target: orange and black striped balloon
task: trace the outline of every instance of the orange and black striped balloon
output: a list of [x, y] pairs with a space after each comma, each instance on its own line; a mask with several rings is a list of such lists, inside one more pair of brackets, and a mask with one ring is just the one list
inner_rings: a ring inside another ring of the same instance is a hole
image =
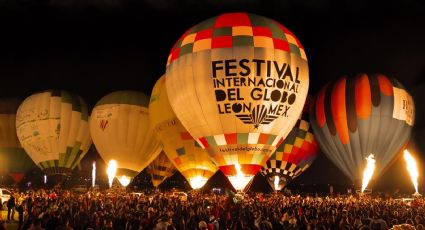
[[317, 96], [310, 115], [311, 124], [320, 147], [330, 160], [341, 170], [354, 181], [360, 180], [365, 164], [365, 158], [370, 154], [374, 154], [376, 162], [375, 176], [379, 174], [395, 156], [409, 139], [415, 116], [414, 102], [412, 97], [396, 79], [387, 77], [381, 74], [373, 75], [360, 74], [353, 78], [344, 77], [323, 87]]

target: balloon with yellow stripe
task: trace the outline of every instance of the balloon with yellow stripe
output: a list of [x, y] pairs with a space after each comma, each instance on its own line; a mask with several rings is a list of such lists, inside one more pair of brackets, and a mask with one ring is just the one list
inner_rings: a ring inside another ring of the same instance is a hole
[[163, 145], [163, 148], [168, 157], [176, 167], [189, 182], [192, 188], [197, 189], [203, 187], [207, 180], [219, 169], [211, 160], [207, 152], [201, 148], [183, 126], [176, 116], [169, 103], [165, 81], [166, 81], [165, 76], [162, 76], [156, 83], [153, 89], [149, 106], [151, 121], [156, 135]]
[[148, 172], [151, 176], [152, 182], [154, 187], [156, 188], [169, 177], [173, 175], [176, 171], [176, 169], [173, 164], [168, 158], [164, 152], [163, 151], [149, 164], [148, 168]]
[[25, 99], [19, 107], [16, 116], [16, 130], [18, 138], [22, 146], [34, 162], [48, 175], [57, 175], [58, 183], [63, 177], [62, 176], [70, 174], [73, 168], [77, 165], [87, 152], [92, 142], [89, 131], [88, 120], [89, 116], [87, 106], [81, 97], [73, 93], [61, 90], [46, 90], [48, 91], [39, 92], [32, 95]]

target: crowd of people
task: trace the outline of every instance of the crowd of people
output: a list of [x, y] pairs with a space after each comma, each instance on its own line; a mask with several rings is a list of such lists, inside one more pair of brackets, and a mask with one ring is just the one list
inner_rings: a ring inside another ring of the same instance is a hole
[[424, 199], [420, 198], [410, 202], [381, 195], [368, 196], [348, 195], [339, 195], [323, 197], [315, 196], [285, 195], [281, 193], [267, 194], [239, 194], [229, 193], [220, 195], [191, 192], [186, 199], [169, 192], [146, 195], [120, 191], [107, 191], [103, 192], [91, 191], [80, 194], [62, 190], [40, 190], [24, 193], [16, 193], [13, 206], [9, 206], [8, 220], [4, 221], [0, 225], [0, 230], [4, 228], [6, 223], [14, 221], [13, 208], [18, 213], [17, 224], [19, 229], [48, 229], [57, 230], [83, 229], [104, 230], [115, 229], [119, 230], [150, 229], [166, 230], [171, 229], [193, 230], [197, 229], [208, 230], [228, 229], [233, 230], [245, 229], [243, 230], [296, 229], [395, 229], [403, 224], [405, 229], [424, 229], [425, 224]]

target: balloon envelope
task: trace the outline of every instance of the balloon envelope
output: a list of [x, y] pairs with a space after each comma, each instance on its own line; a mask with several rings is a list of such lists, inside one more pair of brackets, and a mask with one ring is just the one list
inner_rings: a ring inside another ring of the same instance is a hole
[[278, 143], [290, 132], [301, 112], [307, 94], [309, 81], [307, 60], [303, 47], [294, 34], [277, 22], [261, 16], [244, 13], [228, 13], [207, 20], [196, 25], [183, 34], [173, 47], [167, 61], [166, 78], [166, 86], [170, 103], [179, 120], [201, 147], [206, 149], [215, 163], [237, 188], [242, 189], [258, 171], [275, 150]]
[[356, 184], [361, 180], [366, 161], [365, 158], [370, 154], [374, 154], [376, 161], [375, 177], [382, 171], [406, 143], [409, 139], [415, 116], [414, 102], [411, 96], [397, 80], [383, 75], [371, 75], [361, 74], [353, 78], [344, 77], [323, 87], [317, 96], [310, 117], [311, 124], [319, 145], [328, 158]]
[[163, 145], [163, 149], [175, 166], [189, 182], [192, 188], [196, 189], [202, 187], [212, 175], [216, 172], [218, 168], [211, 160], [207, 152], [198, 145], [177, 118], [171, 107], [168, 99], [165, 81], [165, 75], [158, 80], [153, 89], [149, 107], [151, 121], [157, 136]]
[[25, 99], [19, 107], [16, 116], [16, 128], [18, 137], [21, 144], [34, 162], [48, 175], [69, 175], [72, 169], [77, 165], [87, 152], [92, 142], [90, 137], [88, 123], [88, 110], [86, 105], [82, 98], [75, 94], [61, 90], [49, 90], [33, 94]]
[[14, 98], [9, 98], [5, 99], [0, 99], [0, 174], [6, 173], [18, 184], [23, 178], [26, 172], [36, 166], [33, 162], [22, 147], [18, 139], [16, 132], [16, 113], [18, 108], [22, 101], [18, 99]]
[[304, 107], [302, 114], [293, 128], [283, 142], [279, 146], [274, 154], [269, 159], [263, 167], [261, 172], [271, 186], [276, 190], [280, 190], [288, 184], [292, 180], [297, 177], [308, 168], [309, 168], [316, 158], [318, 153], [319, 147], [317, 142], [315, 139], [309, 120], [309, 111], [311, 98], [308, 98]]
[[160, 144], [156, 139], [150, 127], [148, 104], [150, 99], [145, 95], [139, 92], [133, 91], [116, 91], [105, 96], [99, 100], [93, 109], [90, 121], [90, 129], [93, 140], [97, 150], [106, 163], [113, 159], [117, 161], [118, 167], [117, 176], [124, 176], [134, 177], [148, 165], [161, 151]]
[[173, 164], [168, 158], [166, 154], [162, 151], [148, 166], [148, 172], [151, 176], [153, 185], [155, 188], [157, 187], [164, 181], [169, 177], [173, 175], [176, 171], [176, 169]]

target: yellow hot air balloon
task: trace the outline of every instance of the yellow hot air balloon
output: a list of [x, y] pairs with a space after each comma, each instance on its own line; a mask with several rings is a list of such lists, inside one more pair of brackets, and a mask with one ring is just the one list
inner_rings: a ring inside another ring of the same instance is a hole
[[173, 164], [168, 158], [164, 152], [163, 151], [149, 164], [148, 168], [148, 172], [151, 176], [153, 185], [156, 188], [164, 181], [169, 177], [173, 175], [176, 171], [176, 169]]
[[19, 183], [23, 179], [26, 172], [35, 166], [31, 159], [24, 150], [21, 145], [17, 137], [16, 130], [16, 113], [19, 106], [22, 101], [18, 99], [14, 98], [5, 98], [0, 100], [0, 174], [6, 173], [13, 179], [15, 183]]
[[[88, 123], [88, 109], [82, 98], [75, 94], [66, 91], [56, 90], [49, 90], [33, 94], [25, 99], [19, 107], [16, 116], [16, 130], [20, 143], [31, 158], [47, 175], [69, 175], [71, 171], [79, 162], [87, 152], [92, 142], [90, 137]], [[61, 179], [60, 176], [56, 179]]]
[[142, 93], [134, 91], [117, 91], [109, 94], [100, 99], [92, 110], [90, 121], [90, 131], [97, 150], [105, 162], [116, 159], [118, 166], [117, 178], [125, 176], [132, 178], [145, 168], [161, 151], [160, 144], [156, 139], [150, 126], [148, 106], [149, 98]]
[[177, 118], [170, 105], [165, 84], [165, 75], [158, 80], [153, 89], [149, 106], [151, 122], [154, 129], [160, 141], [162, 142], [164, 151], [176, 167], [189, 182], [192, 188], [197, 189], [202, 187], [213, 174], [217, 171], [217, 166], [211, 161], [207, 152], [198, 145]]
[[307, 58], [303, 47], [293, 33], [275, 21], [261, 16], [244, 13], [227, 13], [202, 22], [189, 29], [174, 45], [167, 60], [166, 77], [166, 86], [171, 105], [178, 118], [191, 135], [203, 148], [207, 149], [212, 158], [237, 189], [243, 189], [275, 150], [277, 145], [290, 132], [301, 112], [306, 98], [309, 84]]

